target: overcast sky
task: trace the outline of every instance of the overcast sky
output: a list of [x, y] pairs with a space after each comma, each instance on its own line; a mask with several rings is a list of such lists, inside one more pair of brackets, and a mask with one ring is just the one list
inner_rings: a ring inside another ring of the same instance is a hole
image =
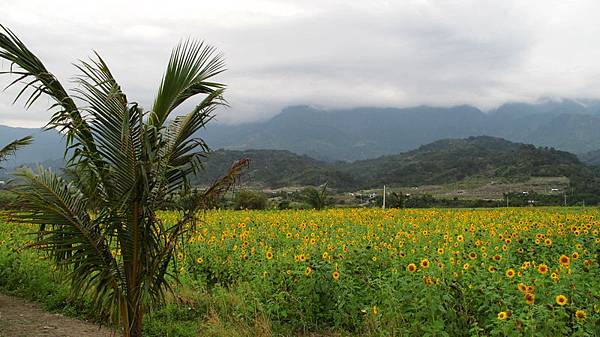
[[[325, 108], [364, 106], [390, 106], [471, 104], [486, 110], [507, 101], [534, 101], [541, 96], [600, 98], [600, 1], [534, 0], [388, 1], [328, 1], [248, 1], [122, 1], [1, 0], [0, 5], [0, 22], [13, 30], [45, 63], [62, 80], [67, 81], [77, 73], [71, 63], [91, 55], [92, 50], [99, 52], [108, 63], [130, 99], [149, 107], [157, 88], [171, 49], [182, 38], [192, 37], [205, 40], [225, 53], [228, 71], [219, 78], [229, 86], [226, 96], [232, 108], [219, 112], [220, 122], [232, 123], [269, 118], [288, 105], [309, 104]], [[45, 111], [46, 99], [25, 112], [22, 102], [12, 106], [15, 91], [0, 92], [0, 124], [19, 126], [41, 126], [48, 120], [49, 113]], [[8, 64], [4, 61], [0, 64], [5, 70]], [[4, 76], [0, 82], [6, 84], [8, 79]]]

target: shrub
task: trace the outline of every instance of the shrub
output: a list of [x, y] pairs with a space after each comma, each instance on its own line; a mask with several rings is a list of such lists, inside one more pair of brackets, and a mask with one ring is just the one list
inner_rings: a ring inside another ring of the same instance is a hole
[[265, 209], [267, 204], [267, 198], [263, 193], [254, 191], [246, 190], [241, 190], [235, 195], [234, 200], [234, 209], [240, 210], [243, 209], [251, 209], [256, 210]]

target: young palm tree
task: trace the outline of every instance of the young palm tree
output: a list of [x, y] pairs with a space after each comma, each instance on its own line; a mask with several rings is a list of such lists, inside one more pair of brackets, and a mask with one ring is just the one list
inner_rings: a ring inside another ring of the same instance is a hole
[[[222, 103], [223, 85], [211, 80], [223, 71], [222, 57], [211, 47], [196, 41], [183, 41], [173, 51], [150, 112], [129, 100], [99, 55], [88, 61], [75, 65], [80, 72], [72, 97], [59, 81], [25, 45], [7, 28], [0, 26], [0, 57], [12, 63], [8, 73], [18, 76], [11, 85], [24, 84], [16, 99], [28, 91], [27, 108], [43, 94], [53, 101], [54, 114], [46, 128], [55, 129], [65, 135], [69, 155], [68, 164], [71, 175], [76, 175], [76, 179], [68, 180], [48, 170], [24, 170], [18, 173], [25, 183], [20, 191], [20, 200], [29, 212], [17, 216], [20, 222], [40, 224], [37, 246], [48, 252], [60, 266], [68, 268], [74, 294], [90, 296], [100, 312], [110, 315], [113, 322], [122, 324], [124, 337], [141, 337], [143, 315], [150, 307], [164, 303], [166, 291], [170, 290], [169, 279], [177, 277], [170, 266], [175, 251], [186, 235], [195, 228], [197, 211], [203, 208], [208, 198], [224, 192], [234, 181], [248, 161], [242, 160], [234, 163], [228, 172], [204, 192], [192, 189], [187, 178], [201, 168], [200, 160], [208, 150], [206, 143], [193, 135], [213, 118], [214, 109]], [[174, 194], [180, 200], [177, 220], [166, 223], [155, 212]], [[195, 95], [203, 95], [201, 102], [185, 114], [174, 116], [174, 110]]]
[[14, 141], [8, 144], [2, 148], [0, 148], [0, 163], [4, 161], [9, 157], [14, 154], [17, 150], [25, 146], [30, 144], [33, 140], [32, 136], [27, 136], [20, 139]]

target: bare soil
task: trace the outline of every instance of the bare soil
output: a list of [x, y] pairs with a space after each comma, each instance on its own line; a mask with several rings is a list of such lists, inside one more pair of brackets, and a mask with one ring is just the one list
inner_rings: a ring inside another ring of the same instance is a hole
[[14, 297], [0, 294], [0, 337], [112, 337], [117, 336], [114, 331], [101, 327], [96, 324], [63, 316], [64, 315], [49, 313], [45, 311], [37, 304], [33, 303]]

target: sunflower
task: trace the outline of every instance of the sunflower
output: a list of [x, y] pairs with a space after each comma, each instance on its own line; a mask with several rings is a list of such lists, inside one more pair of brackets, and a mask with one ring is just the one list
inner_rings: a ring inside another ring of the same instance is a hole
[[435, 283], [433, 278], [431, 276], [427, 276], [423, 278], [423, 281], [425, 285], [433, 285]]
[[378, 315], [379, 311], [378, 307], [377, 306], [373, 306], [372, 308], [372, 312], [374, 316]]
[[429, 266], [429, 260], [427, 259], [423, 259], [420, 264], [422, 268], [423, 267], [424, 268], [428, 268]]
[[417, 269], [416, 265], [414, 263], [410, 263], [407, 267], [407, 270], [412, 273], [413, 271], [414, 273]]
[[568, 303], [568, 300], [566, 296], [561, 294], [557, 296], [556, 296], [555, 300], [558, 305], [563, 306]]
[[468, 270], [470, 266], [469, 263], [465, 263], [463, 266], [463, 270]]
[[202, 264], [204, 261], [205, 260], [201, 257], [198, 257], [196, 260], [197, 264]]
[[559, 275], [555, 272], [554, 271], [551, 275], [551, 279], [555, 281], [558, 281], [559, 279]]
[[508, 269], [505, 273], [505, 275], [509, 278], [513, 278], [515, 276], [515, 272], [514, 269], [510, 268], [512, 269]]
[[579, 258], [579, 253], [577, 252], [573, 252], [572, 255], [572, 259], [575, 260]]
[[552, 244], [552, 240], [547, 238], [547, 239], [544, 240], [545, 245], [547, 246], [551, 246]]
[[500, 320], [506, 320], [508, 317], [508, 313], [504, 311], [502, 311], [497, 314], [497, 319]]
[[570, 261], [570, 258], [568, 256], [564, 255], [562, 255], [559, 259], [560, 264], [565, 265], [565, 266], [569, 265]]
[[268, 260], [274, 259], [273, 258], [273, 253], [271, 251], [267, 251], [265, 255]]
[[332, 278], [335, 280], [339, 280], [340, 276], [340, 273], [338, 271], [334, 271], [332, 274]]
[[500, 256], [502, 255], [494, 255], [492, 259], [497, 262], [500, 261], [502, 257]]
[[442, 248], [438, 248], [437, 251], [437, 253], [441, 255], [442, 254], [444, 254], [444, 249]]
[[547, 265], [543, 264], [540, 264], [538, 267], [538, 272], [542, 274], [546, 274], [547, 273], [549, 269]]
[[307, 266], [304, 273], [307, 277], [308, 276], [312, 273], [313, 269], [309, 266]]
[[526, 293], [524, 296], [525, 302], [530, 305], [534, 304], [535, 300], [535, 295], [532, 293]]
[[527, 288], [527, 286], [523, 283], [519, 283], [517, 287], [518, 287], [518, 290], [522, 292], [526, 292]]
[[579, 319], [585, 319], [587, 317], [587, 313], [583, 310], [577, 310], [575, 314], [575, 316]]
[[475, 252], [471, 252], [470, 254], [469, 252], [469, 257], [470, 259], [474, 259], [477, 258], [477, 254]]
[[489, 272], [492, 273], [496, 272], [497, 268], [493, 266], [489, 266], [488, 269]]
[[462, 242], [464, 241], [464, 237], [462, 235], [458, 235], [457, 237], [457, 241]]
[[328, 252], [324, 252], [322, 255], [322, 259], [324, 259], [324, 260], [328, 259], [329, 255]]

